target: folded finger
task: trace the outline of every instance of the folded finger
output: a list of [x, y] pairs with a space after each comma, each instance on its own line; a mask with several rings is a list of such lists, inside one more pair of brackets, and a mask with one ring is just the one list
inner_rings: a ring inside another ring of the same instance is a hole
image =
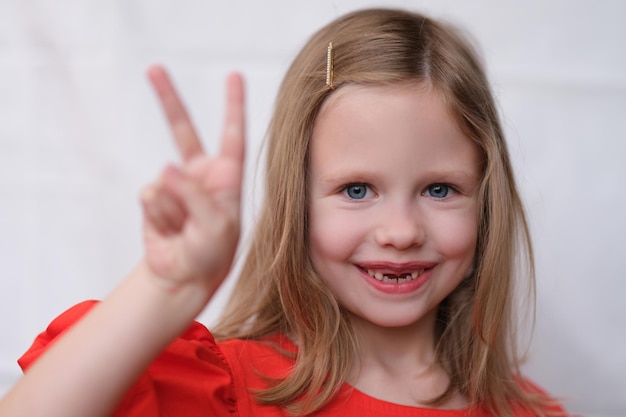
[[184, 226], [187, 215], [185, 208], [177, 198], [161, 186], [154, 185], [146, 188], [142, 194], [141, 200], [145, 215], [147, 219], [159, 233], [165, 236], [172, 234], [179, 233]]
[[157, 234], [162, 235], [166, 235], [170, 233], [167, 223], [161, 214], [156, 203], [156, 186], [148, 186], [142, 191], [140, 200], [145, 224], [151, 230], [156, 231]]

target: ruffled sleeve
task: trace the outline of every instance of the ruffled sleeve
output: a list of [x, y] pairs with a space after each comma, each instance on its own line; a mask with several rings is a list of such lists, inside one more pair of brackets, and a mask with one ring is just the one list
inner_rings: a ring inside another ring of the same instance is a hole
[[[210, 415], [219, 417], [237, 415], [232, 371], [219, 347], [210, 333], [202, 324], [194, 322], [186, 331], [168, 346], [164, 352], [153, 362], [125, 396], [114, 413], [115, 417], [157, 417], [176, 416], [197, 417]], [[46, 330], [37, 337], [31, 347], [18, 361], [24, 372], [60, 336], [90, 310], [98, 302], [88, 301], [77, 305], [66, 311], [53, 321]]]

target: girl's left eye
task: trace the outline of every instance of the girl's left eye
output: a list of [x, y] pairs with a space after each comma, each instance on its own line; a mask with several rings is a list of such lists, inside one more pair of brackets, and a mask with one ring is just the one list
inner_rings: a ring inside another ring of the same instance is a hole
[[427, 190], [427, 194], [437, 199], [443, 199], [447, 197], [453, 190], [450, 185], [439, 183], [428, 186]]
[[344, 194], [349, 198], [355, 200], [359, 200], [363, 199], [367, 196], [369, 187], [365, 184], [361, 183], [353, 183], [345, 186], [343, 190]]

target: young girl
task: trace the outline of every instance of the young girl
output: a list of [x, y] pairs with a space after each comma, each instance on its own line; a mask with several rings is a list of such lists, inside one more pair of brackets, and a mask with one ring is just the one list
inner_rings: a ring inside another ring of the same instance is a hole
[[0, 416], [275, 416], [298, 415], [340, 416], [528, 416], [565, 415], [562, 409], [520, 374], [515, 347], [514, 292], [518, 259], [527, 261], [529, 273], [522, 279], [533, 281], [532, 253], [528, 232], [495, 105], [481, 65], [467, 42], [449, 27], [418, 14], [380, 9], [358, 11], [335, 20], [314, 35], [295, 59], [282, 84], [269, 130], [265, 203], [231, 301], [213, 333], [191, 320], [202, 310], [229, 271], [237, 245], [244, 146], [243, 89], [240, 75], [229, 76], [226, 118], [220, 153], [214, 157], [205, 155], [189, 119], [164, 71], [156, 66], [148, 72], [164, 108], [183, 159], [181, 167], [169, 166], [143, 193], [145, 259], [103, 303], [82, 303], [57, 318], [20, 360], [27, 374], [0, 403]]

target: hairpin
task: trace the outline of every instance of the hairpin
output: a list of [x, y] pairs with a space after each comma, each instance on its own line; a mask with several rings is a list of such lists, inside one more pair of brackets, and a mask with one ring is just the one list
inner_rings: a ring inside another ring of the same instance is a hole
[[335, 88], [334, 87], [333, 83], [334, 79], [334, 50], [332, 42], [329, 42], [327, 51], [327, 55], [326, 78], [326, 85], [331, 89]]

